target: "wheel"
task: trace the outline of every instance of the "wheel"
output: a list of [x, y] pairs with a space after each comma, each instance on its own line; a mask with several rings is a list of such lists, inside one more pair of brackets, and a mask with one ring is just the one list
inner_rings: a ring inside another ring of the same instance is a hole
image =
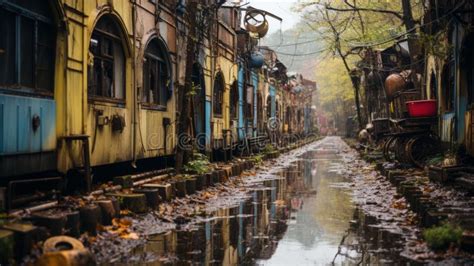
[[397, 142], [395, 146], [395, 159], [401, 163], [410, 163], [407, 157], [405, 150], [406, 143], [407, 143], [409, 139], [410, 138], [401, 136], [397, 138]]
[[383, 155], [386, 160], [390, 162], [391, 162], [395, 159], [394, 154], [394, 148], [396, 144], [397, 140], [397, 137], [393, 136], [391, 136], [386, 139], [386, 140], [383, 147]]
[[424, 168], [425, 159], [428, 157], [437, 153], [439, 148], [439, 139], [431, 135], [418, 135], [420, 136], [415, 136], [411, 138], [406, 144], [405, 149], [407, 155], [410, 162], [420, 168]]

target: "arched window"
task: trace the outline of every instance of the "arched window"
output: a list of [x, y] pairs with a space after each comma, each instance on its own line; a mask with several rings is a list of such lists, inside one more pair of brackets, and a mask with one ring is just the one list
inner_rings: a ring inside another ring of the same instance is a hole
[[164, 44], [161, 40], [154, 38], [148, 45], [145, 51], [143, 70], [143, 89], [142, 102], [160, 106], [166, 108], [166, 105], [171, 95], [171, 78], [170, 63], [168, 59], [168, 53]]
[[32, 92], [42, 92], [52, 96], [54, 89], [54, 72], [56, 28], [54, 22], [51, 18], [55, 17], [52, 13], [49, 4], [44, 1], [13, 1], [1, 1], [0, 12], [0, 87], [7, 88], [23, 89]]
[[271, 106], [272, 100], [270, 95], [267, 96], [266, 106], [267, 118], [270, 118], [272, 114], [271, 110]]
[[90, 97], [95, 97], [122, 100], [125, 98], [125, 59], [124, 48], [122, 42], [123, 38], [118, 25], [114, 18], [110, 15], [104, 15], [99, 19], [91, 37], [89, 49], [89, 53], [93, 58], [92, 63], [88, 69], [88, 93]]
[[220, 71], [216, 76], [214, 81], [213, 100], [213, 110], [215, 115], [222, 115], [223, 113], [223, 100], [225, 85], [225, 83], [223, 75]]
[[230, 110], [231, 118], [236, 119], [237, 117], [237, 113], [239, 101], [238, 89], [237, 82], [238, 81], [234, 81], [232, 84], [230, 92]]

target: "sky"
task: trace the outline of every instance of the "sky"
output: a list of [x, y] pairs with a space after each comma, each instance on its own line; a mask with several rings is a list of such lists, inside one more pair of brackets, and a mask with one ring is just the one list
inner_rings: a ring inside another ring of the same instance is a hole
[[292, 12], [291, 9], [292, 5], [298, 1], [296, 0], [285, 0], [281, 1], [267, 0], [241, 0], [242, 3], [249, 2], [250, 6], [270, 12], [282, 18], [283, 22], [281, 23], [277, 20], [270, 17], [268, 18], [269, 24], [269, 33], [281, 30], [283, 31], [289, 29], [299, 21], [299, 15]]

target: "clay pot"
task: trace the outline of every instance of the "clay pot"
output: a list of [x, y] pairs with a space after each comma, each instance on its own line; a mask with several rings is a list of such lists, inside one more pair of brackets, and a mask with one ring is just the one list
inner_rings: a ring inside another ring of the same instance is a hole
[[399, 74], [391, 74], [386, 78], [385, 83], [385, 88], [387, 97], [392, 98], [395, 94], [396, 92], [404, 90], [407, 84], [406, 83], [405, 79]]

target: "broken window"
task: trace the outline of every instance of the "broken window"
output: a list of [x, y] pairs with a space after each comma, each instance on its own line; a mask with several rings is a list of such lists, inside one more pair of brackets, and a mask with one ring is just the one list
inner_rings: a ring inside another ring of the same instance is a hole
[[164, 44], [156, 38], [151, 41], [146, 49], [144, 59], [143, 76], [144, 80], [143, 87], [142, 102], [158, 106], [165, 108], [170, 95], [170, 84], [171, 86], [170, 75], [169, 62]]
[[[56, 30], [53, 21], [49, 18], [53, 17], [49, 9], [49, 5], [42, 4], [38, 1], [5, 1], [0, 7], [0, 36], [4, 36], [0, 40], [0, 85], [9, 88], [25, 89], [31, 92], [39, 92], [48, 94], [52, 94], [54, 87], [54, 63]], [[16, 5], [12, 5], [8, 2], [12, 2]]]
[[215, 115], [221, 116], [223, 113], [223, 100], [225, 85], [223, 74], [219, 72], [216, 77], [214, 81], [213, 100], [213, 110]]
[[125, 58], [120, 31], [117, 24], [111, 16], [106, 15], [99, 19], [91, 37], [89, 51], [90, 54], [93, 58], [92, 63], [88, 69], [88, 93], [90, 97], [108, 98], [122, 100], [125, 98]]

